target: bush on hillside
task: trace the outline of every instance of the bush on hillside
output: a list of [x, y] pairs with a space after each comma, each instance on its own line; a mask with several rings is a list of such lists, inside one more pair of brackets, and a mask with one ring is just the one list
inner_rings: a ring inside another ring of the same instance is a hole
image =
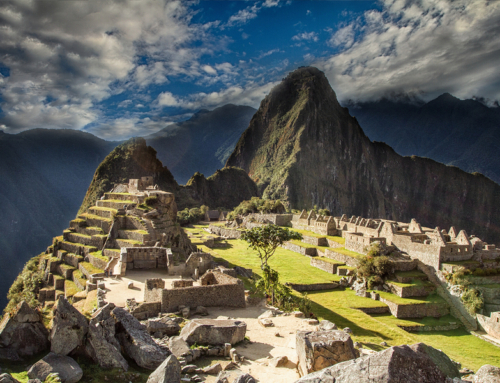
[[177, 220], [180, 225], [184, 225], [193, 224], [198, 222], [204, 219], [206, 211], [208, 211], [209, 207], [203, 205], [199, 208], [194, 208], [190, 209], [186, 208], [184, 210], [178, 211], [177, 216]]
[[11, 313], [22, 300], [26, 301], [30, 307], [34, 308], [38, 306], [37, 294], [43, 283], [43, 272], [38, 269], [41, 254], [30, 259], [25, 265], [23, 269], [11, 286], [7, 295], [9, 302], [4, 310], [4, 313]]
[[391, 271], [392, 267], [388, 257], [384, 256], [378, 256], [376, 257], [368, 256], [362, 259], [361, 259], [357, 269], [357, 276], [369, 279], [368, 278], [372, 277], [377, 276], [383, 279], [387, 277]]
[[251, 213], [255, 213], [259, 212], [264, 214], [268, 214], [272, 213], [277, 214], [281, 214], [286, 212], [286, 209], [283, 203], [279, 200], [267, 200], [257, 197], [252, 197], [250, 200], [242, 201], [233, 211], [228, 214], [228, 219], [231, 220], [235, 219], [239, 215], [247, 215]]
[[469, 288], [471, 289], [466, 289], [462, 295], [461, 299], [468, 312], [472, 315], [476, 314], [476, 313], [480, 312], [484, 305], [484, 299], [480, 291], [474, 288]]

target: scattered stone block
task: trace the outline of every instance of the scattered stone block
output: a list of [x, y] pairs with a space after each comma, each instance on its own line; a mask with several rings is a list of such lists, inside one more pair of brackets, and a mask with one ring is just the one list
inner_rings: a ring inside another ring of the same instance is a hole
[[216, 363], [216, 364], [209, 366], [208, 366], [203, 369], [203, 373], [205, 374], [212, 375], [216, 375], [220, 373], [223, 370], [221, 365], [220, 363]]
[[324, 382], [347, 383], [358, 382], [356, 383], [374, 382], [381, 383], [400, 382], [443, 383], [447, 382], [447, 377], [436, 365], [430, 357], [424, 352], [416, 352], [406, 345], [389, 348], [380, 352], [376, 352], [361, 358], [340, 363], [305, 376], [294, 383], [309, 383]]
[[295, 311], [291, 313], [294, 317], [301, 318], [305, 317], [304, 316], [304, 313], [300, 311]]
[[328, 331], [298, 331], [296, 337], [296, 348], [299, 362], [298, 367], [299, 373], [303, 376], [341, 362], [347, 361], [356, 358], [356, 354], [353, 343], [349, 335], [342, 331], [336, 330]]
[[175, 356], [179, 358], [184, 355], [190, 352], [190, 350], [189, 346], [185, 340], [179, 336], [174, 336], [169, 339], [168, 346], [170, 350]]
[[500, 368], [490, 365], [483, 365], [476, 373], [473, 378], [473, 382], [476, 383], [499, 383], [500, 381]]
[[55, 373], [59, 374], [62, 382], [67, 383], [75, 383], [81, 380], [83, 376], [83, 371], [75, 360], [70, 357], [57, 354], [53, 352], [49, 352], [45, 357], [34, 364], [28, 371], [28, 377], [31, 379], [39, 379], [43, 382], [50, 374]]
[[148, 378], [147, 383], [180, 383], [181, 379], [181, 367], [178, 360], [174, 355], [169, 355], [163, 362]]
[[343, 331], [348, 334], [352, 334], [353, 333], [351, 329], [349, 327], [345, 327], [342, 331]]
[[256, 381], [250, 374], [246, 373], [241, 375], [240, 375], [232, 382], [235, 383], [256, 383]]
[[194, 314], [196, 315], [200, 315], [205, 316], [209, 314], [207, 309], [203, 306], [197, 306], [195, 311]]
[[163, 337], [163, 335], [171, 336], [178, 335], [180, 331], [180, 327], [178, 323], [173, 320], [169, 317], [163, 317], [158, 319], [149, 319], [147, 323], [147, 329], [150, 334], [158, 332], [162, 334], [160, 337]]
[[230, 351], [232, 347], [231, 348], [231, 343], [225, 343], [224, 346], [224, 351], [223, 355], [226, 357], [228, 357], [230, 355]]
[[239, 360], [239, 358], [237, 352], [235, 348], [233, 348], [230, 350], [230, 354], [229, 354], [231, 359], [233, 363], [237, 363]]
[[322, 331], [333, 330], [337, 330], [337, 326], [333, 323], [327, 320], [324, 320], [319, 323], [318, 329]]
[[319, 324], [319, 321], [316, 319], [304, 319], [304, 322], [310, 325], [315, 325]]
[[187, 324], [181, 331], [180, 336], [182, 338], [190, 345], [196, 343], [202, 345], [215, 345], [228, 343], [235, 344], [243, 340], [246, 333], [246, 325], [243, 321], [225, 320], [203, 319], [194, 319]]
[[84, 345], [85, 339], [89, 328], [89, 324], [86, 318], [68, 302], [66, 298], [60, 297], [53, 309], [53, 323], [50, 335], [51, 351], [57, 354], [63, 355], [67, 355], [77, 348]]
[[127, 287], [128, 289], [132, 289], [134, 288], [134, 284], [131, 280], [130, 282], [128, 282]]
[[115, 308], [112, 312], [112, 316], [121, 324], [120, 329], [116, 336], [128, 356], [135, 360], [138, 365], [144, 368], [154, 370], [159, 367], [169, 354], [169, 352], [155, 343], [144, 326], [133, 316], [122, 308]]
[[196, 365], [192, 365], [186, 365], [182, 367], [181, 372], [183, 374], [190, 374], [195, 372], [198, 368]]
[[288, 362], [288, 358], [285, 356], [282, 356], [273, 358], [269, 361], [269, 365], [270, 365], [277, 368], [280, 367], [284, 367], [286, 366]]
[[8, 373], [4, 373], [0, 375], [0, 383], [20, 383], [19, 381], [14, 378], [9, 374]]
[[273, 310], [268, 310], [258, 316], [258, 319], [272, 318], [276, 316], [275, 311]]
[[273, 327], [274, 325], [274, 324], [271, 319], [258, 319], [258, 323], [262, 326], [265, 327]]

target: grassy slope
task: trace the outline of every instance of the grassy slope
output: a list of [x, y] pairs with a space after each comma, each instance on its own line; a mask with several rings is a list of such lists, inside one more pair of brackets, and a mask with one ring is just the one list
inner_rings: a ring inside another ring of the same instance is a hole
[[[453, 317], [447, 316], [439, 319], [429, 318], [418, 320], [406, 320], [398, 319], [389, 314], [369, 316], [354, 307], [373, 307], [382, 305], [381, 303], [367, 298], [357, 297], [352, 290], [333, 290], [307, 293], [309, 297], [313, 302], [313, 310], [320, 319], [327, 319], [335, 323], [340, 327], [350, 327], [354, 333], [353, 340], [363, 343], [367, 347], [377, 350], [383, 349], [379, 344], [384, 341], [391, 346], [405, 344], [411, 344], [422, 342], [441, 350], [453, 359], [461, 362], [463, 366], [476, 370], [484, 364], [500, 365], [500, 349], [470, 334], [462, 329], [450, 331], [440, 331], [416, 333], [409, 333], [397, 327], [398, 324], [410, 326], [421, 325], [439, 325], [457, 321]], [[309, 266], [309, 258], [283, 249], [278, 249], [275, 255], [270, 261], [270, 266], [279, 271], [281, 282], [305, 283], [324, 282], [330, 281], [336, 277], [313, 267]], [[229, 240], [231, 248], [213, 250], [214, 255], [222, 258], [234, 265], [250, 268], [256, 273], [260, 275], [260, 261], [253, 251], [247, 247], [245, 242], [238, 240]]]

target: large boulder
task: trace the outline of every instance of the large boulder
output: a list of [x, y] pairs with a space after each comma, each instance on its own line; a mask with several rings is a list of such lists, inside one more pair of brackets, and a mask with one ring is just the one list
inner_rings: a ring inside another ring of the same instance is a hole
[[0, 360], [18, 361], [25, 357], [33, 356], [49, 348], [48, 332], [41, 322], [40, 315], [28, 305], [25, 301], [21, 301], [12, 314], [6, 314], [0, 324]]
[[67, 301], [67, 299], [61, 296], [58, 300], [53, 309], [53, 323], [50, 335], [51, 347], [52, 352], [62, 355], [67, 355], [78, 348], [85, 346], [85, 341], [89, 326], [88, 320], [75, 308]]
[[334, 365], [302, 377], [295, 383], [350, 383], [354, 382], [359, 383], [398, 383], [402, 382], [409, 383], [445, 383], [448, 379], [446, 376], [426, 353], [413, 350], [407, 345], [397, 346], [366, 356]]
[[447, 376], [451, 378], [460, 378], [461, 376], [457, 364], [452, 361], [446, 354], [441, 351], [434, 348], [423, 343], [418, 343], [410, 346], [410, 348], [416, 352], [423, 353], [430, 357], [439, 369]]
[[4, 374], [0, 374], [0, 383], [20, 383], [20, 382], [11, 376], [11, 375], [7, 373], [2, 373]]
[[180, 336], [177, 336], [169, 338], [168, 342], [168, 346], [173, 355], [174, 355], [179, 358], [180, 357], [190, 352], [190, 348], [186, 341], [182, 338]]
[[115, 336], [115, 319], [111, 316], [111, 312], [115, 307], [113, 303], [109, 303], [95, 312], [89, 324], [88, 341], [88, 345], [89, 353], [98, 364], [104, 368], [118, 368], [128, 371], [128, 363], [122, 355], [120, 351], [121, 347]]
[[179, 324], [175, 322], [172, 318], [168, 317], [163, 317], [161, 318], [149, 319], [147, 323], [147, 329], [150, 334], [161, 333], [162, 336], [166, 335], [169, 336], [178, 335], [180, 330], [181, 330]]
[[139, 322], [136, 318], [122, 308], [116, 308], [112, 310], [112, 315], [118, 323], [116, 336], [121, 345], [129, 357], [135, 360], [138, 365], [144, 368], [154, 370], [165, 360], [170, 353], [167, 348], [163, 348], [156, 344], [147, 331], [146, 327]]
[[233, 383], [256, 383], [256, 381], [250, 374], [246, 373], [240, 375], [234, 379]]
[[83, 371], [75, 360], [68, 356], [64, 356], [51, 352], [45, 356], [45, 357], [34, 364], [28, 371], [28, 377], [31, 379], [40, 379], [43, 383], [49, 374], [58, 373], [62, 383], [75, 383], [81, 380], [83, 376]]
[[483, 365], [476, 373], [473, 378], [473, 382], [476, 383], [500, 383], [500, 368], [490, 365]]
[[148, 378], [147, 383], [180, 383], [181, 377], [181, 367], [179, 362], [174, 355], [170, 355]]
[[317, 371], [329, 366], [356, 358], [356, 354], [353, 343], [349, 334], [339, 330], [331, 330], [327, 331], [298, 331], [296, 335], [296, 348], [298, 356], [298, 368], [301, 376], [306, 375], [312, 372]]
[[194, 319], [185, 326], [180, 333], [180, 337], [184, 339], [190, 345], [196, 343], [200, 345], [218, 345], [228, 343], [232, 344], [232, 345], [244, 340], [247, 324], [241, 321], [208, 319]]

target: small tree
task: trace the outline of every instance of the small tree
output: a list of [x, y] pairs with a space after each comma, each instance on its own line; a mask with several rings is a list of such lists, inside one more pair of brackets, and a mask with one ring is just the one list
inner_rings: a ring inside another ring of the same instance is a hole
[[303, 238], [301, 234], [279, 226], [271, 224], [268, 225], [259, 227], [255, 227], [242, 233], [241, 239], [249, 243], [249, 247], [257, 251], [261, 262], [261, 269], [263, 270], [268, 265], [268, 261], [274, 254], [277, 248], [277, 247], [290, 240], [299, 240]]

